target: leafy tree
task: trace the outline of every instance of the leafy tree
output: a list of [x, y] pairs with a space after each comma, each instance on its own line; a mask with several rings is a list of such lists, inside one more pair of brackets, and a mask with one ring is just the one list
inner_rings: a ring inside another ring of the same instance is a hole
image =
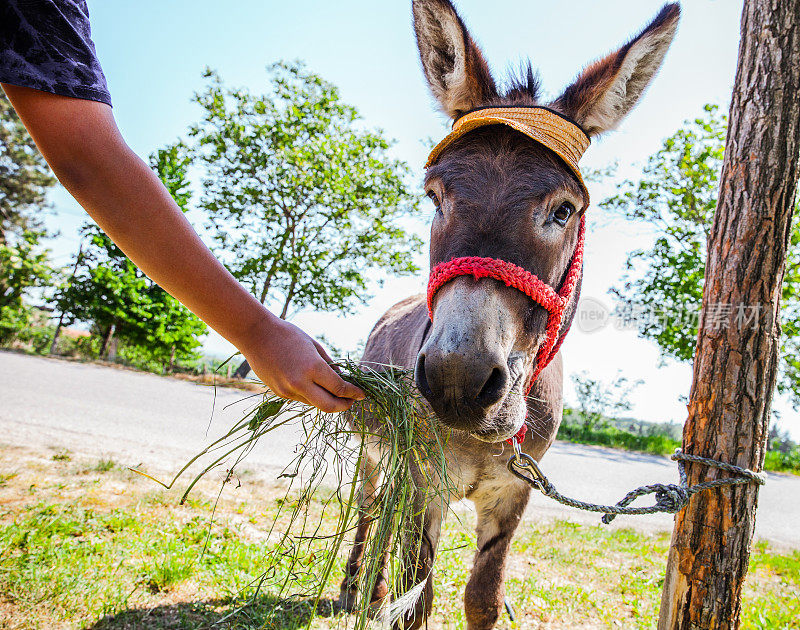
[[198, 358], [197, 350], [200, 346], [202, 337], [207, 333], [207, 327], [202, 321], [173, 297], [155, 285], [151, 285], [153, 304], [147, 330], [147, 348], [152, 358], [171, 372], [175, 364], [194, 361]]
[[76, 267], [76, 271], [68, 286], [60, 292], [56, 300], [58, 308], [62, 311], [65, 325], [77, 321], [90, 322], [103, 339], [99, 356], [106, 357], [114, 334], [117, 338], [136, 344], [145, 342], [143, 330], [149, 311], [148, 280], [109, 238], [94, 224], [86, 224], [81, 231], [85, 244], [82, 256]]
[[179, 141], [158, 150], [150, 156], [150, 166], [157, 174], [175, 202], [184, 213], [188, 210], [192, 196], [189, 177], [189, 170], [193, 161], [189, 148], [184, 143]]
[[584, 429], [590, 430], [605, 422], [607, 418], [617, 416], [620, 412], [631, 410], [630, 396], [634, 389], [640, 385], [642, 381], [632, 381], [626, 377], [619, 375], [610, 383], [606, 383], [590, 378], [586, 372], [571, 376], [575, 388], [577, 401], [577, 412], [580, 417]]
[[[717, 203], [718, 183], [724, 153], [727, 119], [715, 105], [705, 105], [703, 117], [688, 122], [673, 135], [665, 140], [662, 148], [649, 158], [639, 181], [625, 180], [620, 187], [620, 192], [599, 204], [604, 208], [618, 212], [627, 218], [648, 224], [655, 232], [655, 241], [651, 248], [630, 252], [626, 262], [627, 273], [611, 291], [618, 300], [618, 311], [636, 325], [641, 336], [655, 341], [663, 354], [685, 361], [691, 360], [695, 350], [704, 279], [707, 241]], [[796, 409], [800, 404], [800, 311], [798, 307], [800, 289], [800, 227], [794, 223], [783, 288], [781, 316], [784, 330], [779, 390], [788, 394]], [[720, 325], [753, 325], [767, 316], [758, 305], [717, 305]]]
[[770, 425], [770, 428], [767, 440], [767, 447], [768, 451], [776, 451], [785, 454], [789, 454], [798, 447], [798, 444], [791, 439], [788, 432], [780, 427], [778, 414], [773, 411], [773, 420]]
[[31, 212], [44, 207], [48, 189], [54, 185], [56, 180], [52, 175], [49, 168], [5, 95], [0, 90], [0, 244], [7, 242], [9, 231], [39, 230], [41, 226]]
[[24, 301], [27, 291], [34, 288], [48, 286], [55, 273], [48, 263], [49, 252], [40, 248], [41, 233], [33, 230], [25, 230], [18, 236], [9, 234], [7, 240], [0, 240], [0, 342], [6, 342], [29, 324], [31, 311]]
[[24, 300], [30, 290], [48, 285], [55, 273], [48, 263], [49, 252], [41, 247], [41, 239], [47, 236], [34, 212], [46, 206], [46, 193], [56, 183], [46, 163], [5, 95], [0, 90], [0, 341], [7, 342], [30, 323], [32, 312]]
[[[270, 67], [270, 92], [264, 96], [226, 87], [219, 76], [209, 69], [207, 89], [195, 98], [204, 111], [202, 120], [192, 128], [204, 174], [201, 207], [206, 212], [218, 254], [230, 271], [262, 301], [275, 307], [283, 319], [294, 309], [309, 308], [346, 313], [369, 298], [367, 273], [372, 269], [394, 274], [408, 274], [418, 271], [410, 255], [421, 247], [421, 239], [405, 231], [402, 220], [418, 211], [418, 198], [407, 188], [408, 166], [390, 155], [391, 144], [381, 132], [363, 129], [357, 109], [342, 102], [338, 89], [298, 63], [277, 63]], [[248, 372], [245, 363], [237, 374]]]
[[781, 317], [782, 334], [781, 340], [780, 367], [778, 385], [778, 391], [787, 394], [795, 409], [800, 408], [800, 223], [798, 219], [800, 215], [800, 195], [795, 204], [794, 215], [795, 219], [790, 236], [790, 243], [787, 251], [786, 266], [782, 288]]
[[[86, 244], [77, 263], [75, 275], [59, 294], [57, 304], [64, 314], [65, 323], [80, 321], [90, 322], [103, 338], [99, 356], [107, 356], [113, 336], [119, 339], [125, 344], [138, 349], [138, 354], [171, 369], [175, 361], [184, 361], [196, 358], [196, 349], [201, 343], [199, 338], [206, 332], [205, 324], [167, 293], [143, 274], [96, 225], [88, 224], [81, 230]], [[191, 160], [186, 147], [179, 143], [157, 152], [151, 157], [151, 165], [181, 208], [185, 211], [190, 199], [188, 172]]]

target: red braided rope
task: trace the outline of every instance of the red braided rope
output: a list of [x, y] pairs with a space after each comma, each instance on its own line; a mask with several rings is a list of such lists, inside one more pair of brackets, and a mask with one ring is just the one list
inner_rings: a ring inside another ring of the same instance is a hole
[[[581, 215], [578, 238], [568, 271], [560, 290], [557, 294], [554, 289], [530, 272], [509, 262], [493, 258], [475, 257], [462, 257], [437, 265], [431, 272], [428, 285], [427, 298], [429, 317], [433, 319], [432, 305], [435, 294], [443, 285], [458, 276], [471, 275], [477, 280], [488, 277], [504, 282], [508, 286], [519, 290], [546, 309], [549, 313], [545, 331], [546, 337], [537, 354], [534, 370], [525, 392], [526, 397], [542, 370], [550, 363], [557, 353], [569, 329], [559, 336], [565, 310], [574, 296], [576, 286], [581, 276], [584, 250], [585, 232], [585, 215]], [[510, 439], [521, 443], [525, 436], [526, 427], [524, 423], [517, 435]]]

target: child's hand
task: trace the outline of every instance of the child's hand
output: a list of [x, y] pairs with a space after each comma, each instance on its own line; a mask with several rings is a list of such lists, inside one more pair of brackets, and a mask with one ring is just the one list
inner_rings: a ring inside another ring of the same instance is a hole
[[356, 400], [364, 399], [365, 393], [354, 385], [343, 380], [328, 364], [331, 360], [322, 346], [297, 327], [277, 318], [269, 317], [251, 334], [252, 346], [241, 349], [255, 374], [278, 396], [311, 404], [326, 412], [337, 412], [347, 410]]

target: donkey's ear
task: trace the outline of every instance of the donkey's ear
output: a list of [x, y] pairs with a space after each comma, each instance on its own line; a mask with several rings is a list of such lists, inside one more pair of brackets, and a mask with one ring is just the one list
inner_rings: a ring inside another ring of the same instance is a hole
[[486, 62], [479, 48], [473, 41], [450, 0], [413, 0], [412, 5], [415, 32], [424, 73], [433, 94], [446, 114], [454, 118], [497, 97], [497, 89]]
[[588, 66], [551, 106], [578, 122], [590, 136], [594, 136], [614, 128], [628, 113], [639, 99], [660, 67], [676, 32], [680, 14], [680, 6], [676, 3], [666, 4], [652, 22], [637, 36], [618, 50]]

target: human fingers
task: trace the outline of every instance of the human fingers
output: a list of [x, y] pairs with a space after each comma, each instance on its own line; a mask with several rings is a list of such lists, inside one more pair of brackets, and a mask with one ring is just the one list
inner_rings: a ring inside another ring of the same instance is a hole
[[346, 381], [336, 372], [330, 364], [332, 361], [325, 350], [318, 342], [314, 341], [314, 344], [320, 355], [325, 360], [328, 365], [324, 366], [319, 366], [314, 377], [314, 381], [336, 397], [341, 398], [347, 398], [355, 400], [361, 400], [365, 397], [365, 393], [359, 388], [353, 384]]
[[309, 400], [309, 403], [326, 413], [332, 413], [347, 411], [355, 401], [351, 398], [346, 398], [338, 397], [330, 393], [328, 389], [317, 384], [313, 384], [304, 392], [304, 396]]

